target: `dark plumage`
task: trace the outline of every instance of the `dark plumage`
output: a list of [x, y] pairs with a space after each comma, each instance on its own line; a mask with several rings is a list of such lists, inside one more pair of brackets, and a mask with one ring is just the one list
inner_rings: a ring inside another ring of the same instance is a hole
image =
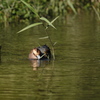
[[50, 59], [51, 57], [51, 53], [50, 48], [46, 45], [45, 45], [32, 49], [29, 55], [29, 59]]

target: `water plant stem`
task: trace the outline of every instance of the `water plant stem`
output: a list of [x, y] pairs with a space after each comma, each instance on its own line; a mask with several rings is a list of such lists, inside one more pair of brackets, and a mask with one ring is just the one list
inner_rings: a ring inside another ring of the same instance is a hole
[[48, 34], [47, 30], [45, 30], [46, 33], [50, 42], [52, 49], [52, 55], [54, 60], [55, 58], [55, 52], [53, 43], [50, 36], [49, 37], [49, 32]]
[[1, 44], [0, 46], [0, 64], [1, 62]]
[[[29, 4], [22, 0], [21, 1], [34, 13], [37, 17], [38, 19], [39, 17], [40, 22], [39, 23], [35, 23], [28, 26], [16, 33], [19, 33], [28, 29], [35, 26], [39, 25], [43, 25], [44, 28], [44, 32], [45, 31], [48, 38], [52, 47], [52, 51], [53, 59], [55, 59], [54, 50], [54, 45], [50, 37], [48, 32], [47, 31], [47, 30], [49, 27], [50, 26], [55, 29], [56, 29], [54, 25], [53, 24], [58, 18], [60, 16], [58, 16], [54, 19], [51, 21], [50, 22], [47, 18], [43, 17], [40, 17], [37, 11], [35, 10], [37, 9], [35, 9], [29, 5]], [[48, 24], [45, 26], [44, 23]]]
[[99, 20], [100, 20], [100, 14], [99, 13], [94, 6], [92, 6], [94, 11], [96, 14]]

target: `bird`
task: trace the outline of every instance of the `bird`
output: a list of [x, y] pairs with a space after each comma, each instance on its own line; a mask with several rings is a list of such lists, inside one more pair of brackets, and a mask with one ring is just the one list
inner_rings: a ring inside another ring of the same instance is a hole
[[38, 60], [49, 59], [47, 60], [51, 59], [51, 51], [49, 47], [45, 44], [45, 45], [40, 46], [32, 49], [29, 54], [29, 57], [28, 57], [31, 61], [33, 59], [34, 60]]

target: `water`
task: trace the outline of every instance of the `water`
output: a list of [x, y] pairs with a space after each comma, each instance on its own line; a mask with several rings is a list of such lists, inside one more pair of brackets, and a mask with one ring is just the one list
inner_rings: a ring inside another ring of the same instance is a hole
[[94, 14], [84, 13], [74, 17], [72, 15], [68, 15], [65, 19], [62, 19], [56, 22], [55, 25], [57, 27], [57, 31], [51, 28], [48, 31], [53, 41], [58, 43], [55, 46], [55, 52], [56, 60], [54, 61], [42, 61], [38, 63], [36, 62], [38, 61], [30, 62], [27, 58], [29, 53], [31, 49], [38, 46], [38, 44], [43, 45], [41, 44], [46, 44], [50, 47], [50, 44], [48, 40], [39, 40], [38, 38], [45, 36], [46, 36], [45, 32], [44, 32], [42, 27], [36, 27], [20, 34], [16, 34], [17, 30], [18, 31], [27, 25], [20, 24], [22, 25], [11, 25], [11, 27], [5, 28], [4, 29], [2, 25], [1, 27], [0, 36], [0, 43], [2, 46], [1, 55], [0, 76], [0, 100], [99, 100], [100, 98], [100, 79], [99, 81], [100, 75], [100, 68], [99, 70], [100, 64], [100, 22], [99, 22]]

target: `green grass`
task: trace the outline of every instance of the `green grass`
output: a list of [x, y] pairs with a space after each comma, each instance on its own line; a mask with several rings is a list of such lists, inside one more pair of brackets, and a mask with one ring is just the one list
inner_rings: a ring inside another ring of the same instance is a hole
[[[69, 13], [77, 14], [79, 12], [77, 12], [78, 10], [83, 11], [81, 10], [88, 11], [94, 11], [97, 16], [99, 17], [96, 17], [100, 19], [100, 0], [86, 0], [88, 1], [84, 0], [80, 1], [81, 0], [0, 0], [0, 21], [1, 23], [5, 23], [5, 26], [10, 23], [13, 22], [24, 22], [24, 23], [28, 21], [34, 21], [38, 18], [37, 17], [44, 15], [43, 16], [50, 18], [53, 18], [57, 16], [65, 16]], [[26, 8], [26, 4], [28, 7], [29, 8]], [[29, 5], [27, 5], [28, 3]], [[22, 2], [24, 3], [21, 3]]]

